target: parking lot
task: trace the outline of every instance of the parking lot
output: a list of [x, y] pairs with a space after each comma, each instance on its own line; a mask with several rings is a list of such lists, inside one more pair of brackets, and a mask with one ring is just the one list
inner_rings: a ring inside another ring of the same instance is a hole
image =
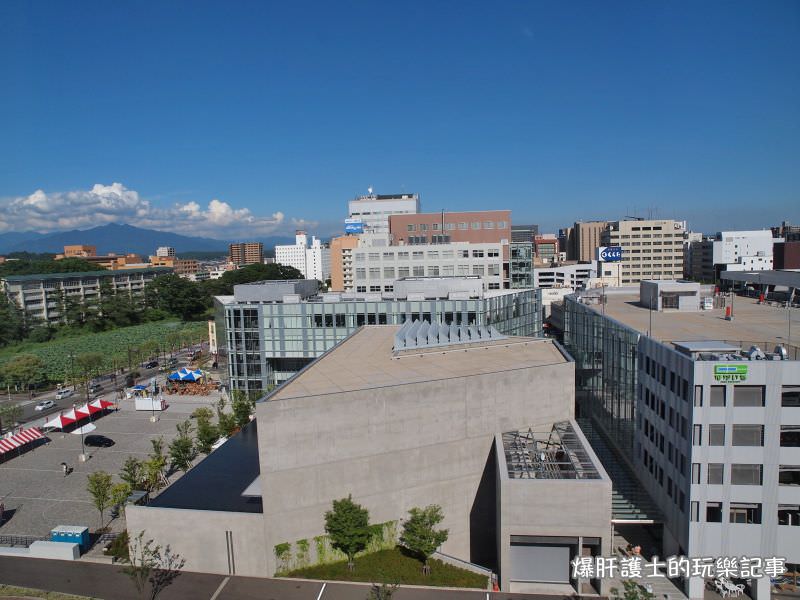
[[[55, 430], [47, 434], [49, 442], [19, 456], [13, 456], [0, 464], [0, 500], [5, 506], [5, 519], [0, 528], [0, 535], [17, 535], [44, 536], [56, 525], [85, 525], [94, 530], [99, 526], [99, 515], [86, 488], [88, 473], [101, 470], [116, 475], [129, 455], [144, 459], [151, 450], [151, 439], [163, 437], [166, 447], [176, 434], [176, 424], [186, 419], [199, 406], [215, 407], [219, 397], [217, 393], [207, 396], [164, 396], [169, 406], [165, 412], [157, 413], [158, 420], [151, 423], [149, 411], [134, 411], [132, 400], [123, 400], [118, 411], [112, 411], [93, 420], [97, 428], [93, 433], [113, 439], [114, 445], [107, 448], [86, 448], [87, 462], [80, 462], [78, 458], [81, 451], [81, 436]], [[125, 529], [121, 518], [110, 523], [113, 532]], [[60, 465], [64, 462], [74, 469], [66, 478]], [[172, 474], [169, 481], [173, 481], [180, 474]], [[110, 518], [106, 510], [106, 522]]]

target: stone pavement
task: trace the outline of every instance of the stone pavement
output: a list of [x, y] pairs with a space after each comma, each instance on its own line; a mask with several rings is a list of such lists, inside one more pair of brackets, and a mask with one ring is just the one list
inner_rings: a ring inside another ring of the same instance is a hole
[[[109, 448], [86, 448], [89, 459], [83, 464], [77, 459], [81, 451], [81, 436], [57, 431], [48, 434], [49, 442], [19, 456], [13, 456], [0, 464], [0, 501], [5, 504], [6, 518], [0, 529], [0, 534], [46, 536], [52, 528], [58, 525], [84, 525], [94, 529], [99, 526], [99, 513], [94, 507], [86, 487], [88, 473], [100, 470], [116, 475], [129, 455], [144, 459], [151, 450], [151, 439], [163, 437], [166, 447], [176, 434], [175, 425], [188, 418], [190, 413], [199, 406], [216, 404], [217, 397], [174, 397], [169, 400], [170, 408], [159, 415], [159, 421], [150, 422], [151, 412], [133, 410], [133, 400], [123, 400], [119, 412], [110, 412], [94, 421], [98, 429], [92, 433], [103, 435], [114, 440], [115, 445]], [[75, 470], [65, 478], [60, 465], [64, 461]], [[111, 523], [112, 530], [123, 530], [124, 524], [118, 519]], [[180, 475], [171, 475], [171, 481]]]

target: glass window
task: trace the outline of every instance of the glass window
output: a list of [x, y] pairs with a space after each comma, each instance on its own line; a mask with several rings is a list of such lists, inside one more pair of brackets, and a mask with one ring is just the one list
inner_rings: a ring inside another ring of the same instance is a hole
[[395, 256], [394, 252], [383, 252], [383, 260], [394, 260]]
[[473, 250], [472, 253], [473, 258], [483, 258], [484, 256], [484, 251], [482, 250]]
[[414, 266], [413, 269], [413, 275], [421, 277], [424, 276], [424, 266], [419, 265], [421, 266]]
[[378, 267], [370, 267], [369, 270], [369, 275], [370, 279], [380, 279], [380, 268]]
[[734, 387], [734, 396], [733, 405], [736, 407], [764, 407], [764, 394], [765, 390], [764, 386], [744, 386], [738, 385]]
[[410, 268], [406, 266], [407, 267], [399, 267], [398, 270], [398, 276], [399, 278], [408, 277], [410, 276]]
[[701, 465], [698, 463], [692, 463], [692, 484], [700, 484], [700, 479]]
[[492, 229], [494, 228], [494, 224], [492, 221], [488, 221], [483, 223], [483, 228], [486, 229]]
[[762, 474], [763, 466], [759, 464], [731, 464], [731, 476], [730, 483], [733, 485], [762, 485]]
[[703, 387], [699, 385], [695, 385], [694, 402], [694, 406], [699, 407], [703, 407]]
[[723, 484], [724, 472], [724, 464], [720, 463], [709, 463], [707, 466], [708, 470], [707, 481], [708, 484], [717, 484], [719, 485]]
[[366, 278], [366, 269], [364, 268], [356, 268], [355, 272], [357, 280], [358, 279], [362, 279]]
[[499, 249], [488, 249], [487, 252], [487, 257], [494, 258], [500, 257], [499, 256]]
[[722, 502], [706, 502], [706, 522], [722, 522]]
[[437, 251], [429, 251], [427, 254], [427, 258], [430, 259], [438, 259], [439, 255], [439, 252]]
[[763, 446], [763, 437], [764, 429], [763, 425], [735, 424], [732, 427], [732, 435], [731, 442], [733, 446]]
[[370, 261], [376, 261], [380, 259], [380, 253], [378, 252], [370, 252], [368, 256]]
[[459, 224], [458, 222], [458, 229], [461, 230], [467, 230], [468, 228], [468, 224], [464, 222], [460, 222]]
[[507, 227], [507, 223], [504, 221], [498, 221], [497, 224], [497, 228], [500, 229], [504, 229]]
[[412, 254], [412, 258], [415, 260], [422, 260], [424, 257], [424, 252], [420, 251], [414, 251]]
[[397, 255], [399, 260], [407, 260], [409, 257], [409, 252], [405, 251], [403, 252], [398, 252], [398, 254]]
[[395, 269], [392, 267], [384, 267], [383, 271], [383, 275], [384, 279], [393, 279], [395, 276]]
[[693, 445], [702, 445], [702, 425], [696, 423], [693, 427]]
[[780, 433], [780, 447], [800, 447], [800, 426], [796, 425], [787, 425], [781, 426]]
[[747, 524], [761, 524], [761, 504], [730, 503], [730, 523]]
[[725, 425], [719, 424], [713, 424], [708, 426], [708, 442], [709, 446], [725, 446]]
[[469, 256], [469, 250], [458, 250], [458, 257], [461, 258], [468, 258]]
[[782, 386], [782, 397], [781, 401], [782, 407], [800, 407], [800, 386]]
[[693, 522], [699, 522], [699, 502], [693, 500], [690, 504], [690, 520]]
[[443, 265], [442, 268], [442, 275], [445, 276], [453, 276], [454, 274], [454, 265]]
[[480, 222], [472, 222], [471, 224], [471, 228], [474, 230], [478, 230], [482, 227], [481, 226]]
[[428, 226], [427, 224], [420, 224], [420, 231], [427, 231], [429, 227]]
[[416, 231], [416, 225], [414, 224], [408, 224], [407, 227], [407, 231], [412, 232]]
[[723, 385], [715, 385], [710, 387], [710, 406], [715, 407], [724, 407], [726, 404], [726, 387]]
[[439, 267], [437, 266], [429, 266], [428, 269], [428, 276], [432, 277], [436, 277], [439, 276]]
[[786, 486], [800, 486], [800, 465], [779, 465], [779, 485]]
[[472, 274], [481, 276], [485, 274], [485, 270], [484, 265], [473, 265], [472, 268]]
[[778, 525], [796, 526], [800, 526], [800, 505], [778, 505]]

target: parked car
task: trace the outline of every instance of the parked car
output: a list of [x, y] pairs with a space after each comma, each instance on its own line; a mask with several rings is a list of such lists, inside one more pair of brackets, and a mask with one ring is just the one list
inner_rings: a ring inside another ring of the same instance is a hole
[[156, 368], [159, 364], [157, 360], [152, 360], [148, 362], [146, 362], [143, 366], [143, 368], [148, 369]]
[[101, 447], [105, 448], [113, 446], [116, 443], [111, 439], [101, 435], [89, 435], [85, 437], [84, 442], [85, 445], [93, 447]]
[[37, 411], [43, 411], [55, 407], [56, 405], [55, 401], [51, 400], [45, 400], [36, 404], [35, 409]]
[[62, 389], [56, 393], [56, 400], [59, 400], [67, 398], [75, 394], [73, 389]]
[[100, 391], [101, 390], [101, 386], [99, 383], [95, 382], [89, 385], [89, 393], [93, 394]]

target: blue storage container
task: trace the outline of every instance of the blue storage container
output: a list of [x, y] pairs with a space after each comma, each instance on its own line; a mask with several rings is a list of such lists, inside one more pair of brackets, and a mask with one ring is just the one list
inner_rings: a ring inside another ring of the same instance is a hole
[[89, 532], [88, 527], [80, 526], [59, 526], [51, 530], [50, 537], [51, 541], [56, 542], [65, 542], [78, 544], [82, 553], [88, 551], [90, 543]]

